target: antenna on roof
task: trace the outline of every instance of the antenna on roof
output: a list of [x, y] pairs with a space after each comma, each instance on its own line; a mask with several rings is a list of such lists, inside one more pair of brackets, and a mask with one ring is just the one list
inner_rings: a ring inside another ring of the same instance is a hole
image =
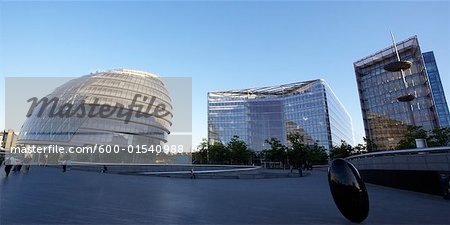
[[395, 52], [397, 56], [398, 61], [401, 61], [397, 47], [394, 36], [392, 31], [390, 31], [391, 36], [393, 45], [394, 47]]

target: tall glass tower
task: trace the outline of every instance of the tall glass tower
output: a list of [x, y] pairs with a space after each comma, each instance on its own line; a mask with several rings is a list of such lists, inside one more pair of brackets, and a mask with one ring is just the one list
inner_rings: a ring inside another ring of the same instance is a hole
[[446, 99], [442, 85], [439, 72], [433, 51], [423, 53], [423, 57], [430, 84], [435, 105], [436, 112], [438, 120], [439, 126], [442, 128], [446, 127], [450, 128], [450, 115]]
[[265, 142], [266, 139], [275, 138], [286, 144], [288, 133], [296, 132], [304, 137], [305, 142], [310, 143], [316, 142], [327, 149], [339, 144], [342, 139], [350, 144], [354, 144], [351, 118], [331, 89], [323, 79], [301, 82], [283, 85], [257, 88], [214, 92], [208, 93], [208, 138], [210, 143], [218, 142], [227, 143], [235, 134], [244, 140], [252, 150], [259, 151], [270, 148]]
[[[393, 149], [404, 136], [408, 125], [422, 126], [425, 130], [431, 130], [439, 127], [438, 118], [435, 107], [436, 103], [432, 95], [438, 95], [443, 96], [443, 92], [438, 72], [434, 73], [430, 76], [427, 70], [433, 71], [431, 59], [427, 66], [421, 52], [417, 36], [413, 36], [396, 44], [400, 60], [411, 63], [411, 67], [403, 71], [405, 79], [407, 90], [406, 90], [401, 72], [390, 72], [385, 70], [386, 66], [391, 64], [399, 60], [393, 46], [391, 46], [355, 62], [354, 66], [364, 123], [366, 137], [377, 145], [377, 148], [381, 150]], [[399, 101], [399, 97], [406, 93], [411, 94], [415, 97], [407, 103]], [[433, 93], [437, 90], [437, 94]]]

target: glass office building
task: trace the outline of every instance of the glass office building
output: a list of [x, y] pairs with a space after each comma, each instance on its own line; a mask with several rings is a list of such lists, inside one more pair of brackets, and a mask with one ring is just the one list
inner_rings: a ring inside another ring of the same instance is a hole
[[[165, 85], [159, 77], [153, 74], [135, 70], [120, 69], [101, 72], [97, 72], [71, 80], [55, 89], [52, 93], [46, 96], [47, 100], [40, 102], [23, 124], [18, 139], [18, 144], [25, 146], [39, 146], [52, 144], [64, 147], [91, 146], [107, 145], [114, 146], [127, 150], [128, 146], [149, 145], [159, 145], [166, 142], [171, 127], [172, 111], [171, 99]], [[131, 162], [135, 163], [150, 162], [148, 157], [125, 154], [122, 158], [112, 154], [94, 155], [75, 154], [71, 156], [73, 161], [106, 162]], [[168, 112], [167, 116], [153, 116], [154, 109], [158, 104], [163, 104]], [[135, 157], [130, 159], [125, 157]], [[137, 112], [141, 113], [139, 117]]]
[[287, 134], [296, 132], [303, 136], [306, 143], [312, 143], [316, 142], [328, 150], [334, 145], [338, 145], [343, 140], [350, 144], [354, 144], [351, 118], [336, 96], [323, 79], [314, 80], [283, 85], [257, 88], [214, 92], [208, 93], [208, 138], [210, 143], [218, 142], [227, 143], [235, 134], [248, 144], [249, 148], [255, 151], [261, 151], [270, 147], [265, 143], [265, 139], [278, 138], [282, 143], [287, 144]]
[[[381, 150], [393, 149], [404, 136], [408, 125], [422, 126], [425, 130], [431, 130], [438, 127], [438, 122], [433, 94], [432, 90], [435, 88], [431, 82], [420, 48], [417, 37], [413, 36], [396, 44], [402, 61], [408, 61], [412, 63], [412, 67], [404, 71], [405, 78], [409, 88], [405, 90], [402, 77], [400, 72], [389, 72], [384, 69], [384, 66], [398, 60], [393, 45], [355, 62], [354, 66], [364, 123], [366, 137], [377, 145], [377, 148]], [[397, 101], [397, 98], [409, 93], [414, 94], [416, 98], [409, 103]], [[435, 80], [439, 77], [439, 73], [434, 73]]]
[[442, 86], [441, 79], [433, 51], [422, 53], [429, 81], [431, 88], [435, 106], [438, 122], [440, 127], [445, 127], [450, 128], [450, 115], [445, 95], [444, 90]]

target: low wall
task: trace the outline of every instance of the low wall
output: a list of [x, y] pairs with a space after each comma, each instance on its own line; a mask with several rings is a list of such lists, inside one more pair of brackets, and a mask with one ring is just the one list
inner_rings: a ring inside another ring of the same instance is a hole
[[399, 155], [386, 155], [374, 157], [367, 157], [350, 159], [349, 161], [356, 167], [361, 170], [372, 170], [376, 169], [387, 170], [410, 170], [433, 171], [450, 171], [450, 152], [448, 153], [435, 153], [431, 154], [425, 153], [421, 154]]
[[[192, 165], [176, 164], [170, 165], [107, 165], [107, 173], [111, 173], [128, 175], [149, 176], [156, 176], [178, 178], [191, 178], [191, 169], [194, 168], [195, 178], [212, 179], [260, 179], [283, 178], [297, 178], [301, 177], [297, 170], [292, 173], [287, 170], [278, 170], [264, 169], [258, 166], [228, 165], [202, 165], [194, 164]], [[103, 165], [81, 164], [75, 164], [69, 169], [94, 172], [102, 172], [103, 168]], [[310, 172], [304, 171], [303, 176], [309, 176]], [[48, 167], [61, 167], [61, 165], [52, 165]]]
[[354, 156], [347, 158], [359, 171], [364, 181], [370, 183], [397, 188], [414, 191], [444, 196], [446, 198], [450, 198], [450, 147], [437, 147], [435, 148], [411, 149], [405, 150], [377, 152]]
[[450, 177], [450, 173], [446, 173], [433, 171], [401, 170], [359, 170], [361, 176], [365, 182], [401, 189], [437, 195], [445, 196], [447, 191], [445, 182], [448, 181], [448, 177]]

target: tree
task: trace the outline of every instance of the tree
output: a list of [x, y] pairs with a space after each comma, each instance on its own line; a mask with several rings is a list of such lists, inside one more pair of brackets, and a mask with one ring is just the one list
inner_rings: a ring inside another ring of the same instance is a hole
[[355, 146], [354, 149], [354, 153], [357, 154], [364, 154], [362, 153], [367, 152], [366, 145], [360, 144], [359, 144]]
[[318, 143], [314, 143], [313, 145], [307, 145], [307, 155], [306, 159], [314, 164], [325, 164], [327, 163], [328, 155], [327, 156], [326, 149], [322, 146], [318, 145]]
[[449, 146], [450, 144], [450, 128], [438, 128], [433, 130], [429, 138], [429, 145], [434, 147], [435, 146]]
[[288, 150], [288, 155], [290, 160], [292, 164], [296, 165], [297, 167], [301, 167], [307, 159], [307, 148], [304, 142], [303, 136], [297, 133], [290, 133], [288, 136], [288, 141], [289, 141], [291, 145]]
[[418, 139], [428, 139], [428, 136], [427, 131], [426, 131], [420, 126], [413, 126], [409, 125], [407, 128], [407, 131], [404, 138], [398, 142], [397, 149], [407, 149], [416, 148], [416, 144], [415, 140]]
[[290, 143], [290, 147], [287, 147], [281, 143], [281, 141], [276, 138], [272, 138], [265, 141], [267, 143], [271, 146], [271, 148], [263, 151], [263, 156], [265, 160], [273, 161], [277, 162], [281, 162], [285, 165], [293, 165], [300, 166], [306, 161], [312, 162], [314, 164], [323, 164], [327, 162], [328, 156], [324, 147], [319, 145], [317, 142], [312, 145], [306, 145], [304, 142], [303, 137], [296, 133], [292, 133], [288, 135], [288, 140]]
[[363, 139], [365, 143], [365, 150], [367, 150], [367, 152], [373, 152], [377, 151], [378, 146], [370, 139], [365, 137]]
[[333, 146], [330, 152], [330, 158], [334, 159], [339, 158], [345, 158], [350, 156], [354, 150], [352, 146], [347, 143], [343, 140], [341, 140], [341, 145], [339, 146]]
[[287, 158], [287, 147], [281, 143], [281, 141], [276, 138], [273, 138], [265, 140], [265, 143], [269, 144], [272, 148], [263, 151], [263, 155], [265, 159], [270, 161], [288, 163], [286, 162]]
[[219, 142], [215, 142], [214, 144], [208, 146], [208, 154], [209, 162], [207, 163], [220, 164], [229, 164], [230, 162], [230, 156], [229, 152], [227, 148], [223, 143]]
[[250, 150], [248, 148], [246, 143], [237, 136], [236, 135], [231, 138], [231, 139], [229, 143], [227, 144], [227, 148], [230, 155], [230, 163], [233, 164], [249, 164], [252, 155]]
[[202, 139], [202, 141], [198, 146], [196, 151], [192, 153], [192, 162], [195, 164], [205, 164], [209, 163], [208, 160], [208, 146], [209, 148], [208, 140], [206, 139]]

